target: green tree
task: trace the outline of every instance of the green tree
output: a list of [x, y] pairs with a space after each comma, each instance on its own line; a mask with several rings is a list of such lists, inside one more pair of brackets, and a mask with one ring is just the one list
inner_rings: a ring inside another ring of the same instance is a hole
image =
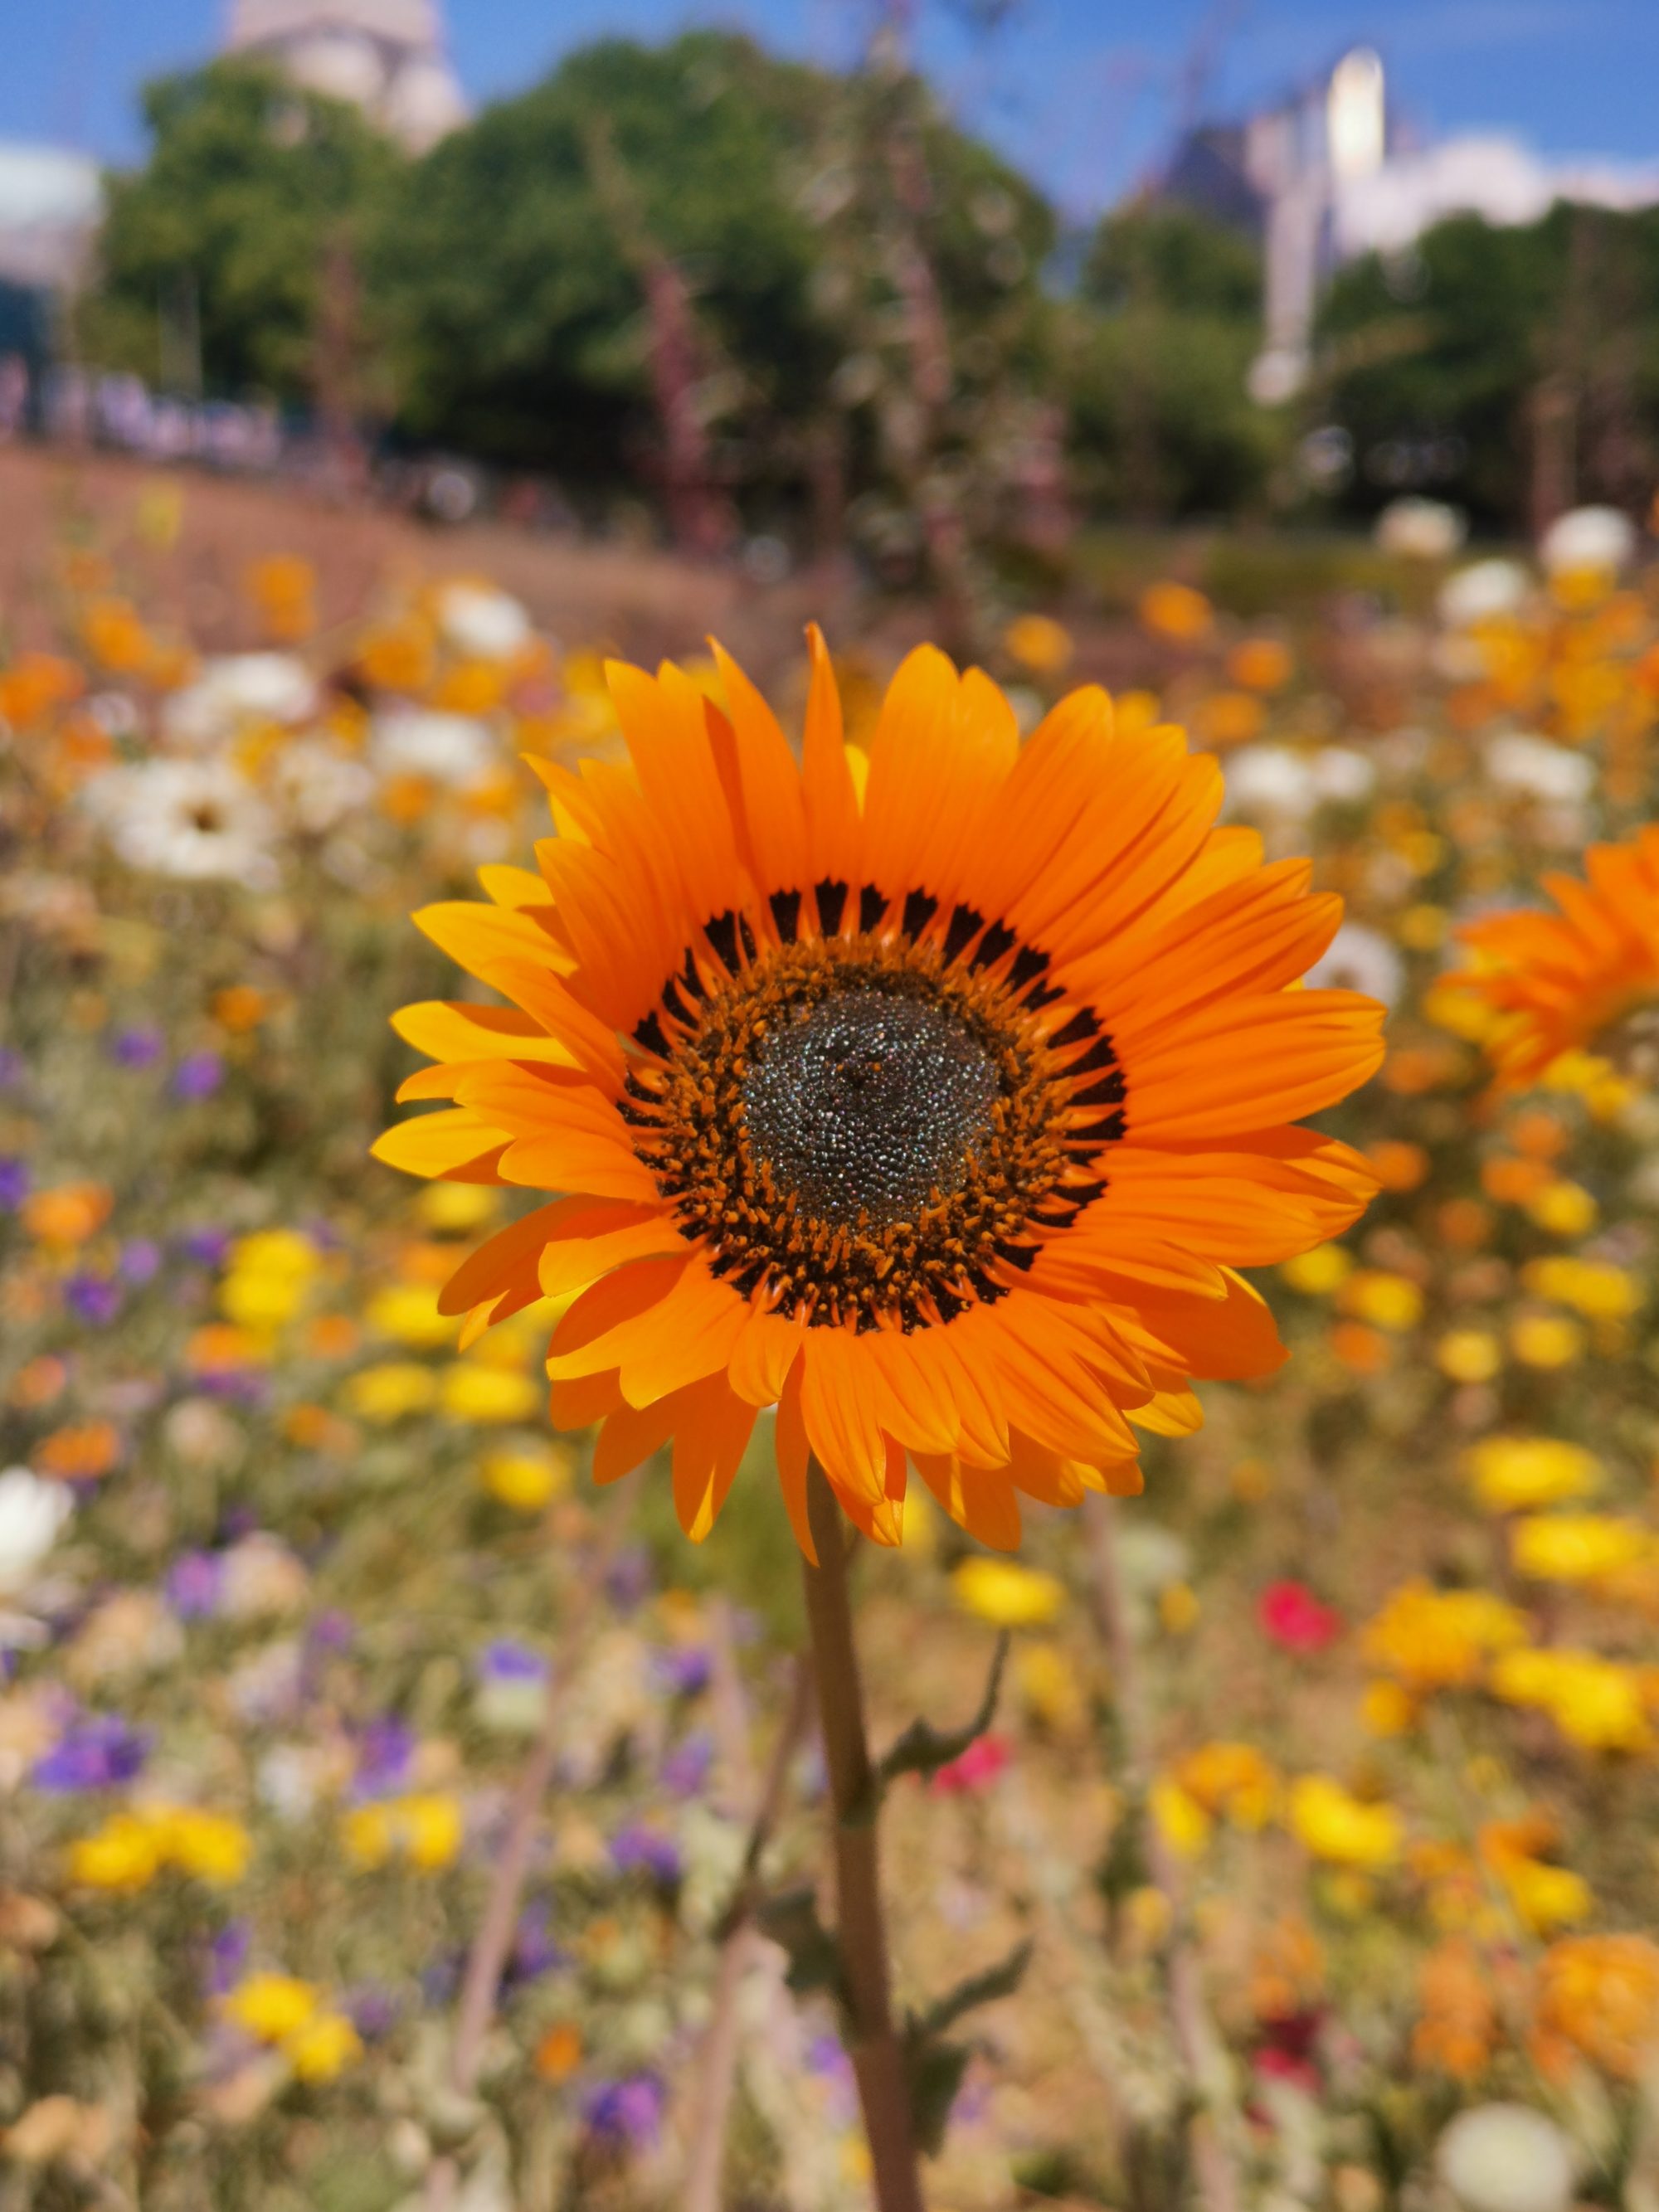
[[[696, 394], [725, 481], [798, 495], [822, 453], [828, 425], [853, 426], [837, 464], [853, 488], [869, 479], [880, 438], [866, 429], [890, 363], [904, 359], [902, 276], [890, 210], [872, 208], [865, 82], [775, 59], [740, 37], [700, 31], [655, 49], [611, 39], [573, 54], [539, 87], [493, 107], [440, 145], [407, 177], [374, 269], [393, 337], [406, 426], [413, 434], [512, 461], [544, 463], [573, 481], [612, 482], [657, 449], [664, 435], [654, 375], [651, 266], [671, 263], [695, 328]], [[1000, 325], [1011, 295], [1034, 301], [1053, 226], [1040, 198], [994, 156], [941, 119], [923, 97], [921, 134], [930, 208], [921, 227], [966, 388], [983, 389], [1006, 353]]]
[[1261, 273], [1259, 253], [1248, 237], [1183, 208], [1139, 204], [1109, 214], [1090, 244], [1071, 334], [1066, 376], [1073, 444], [1084, 486], [1098, 501], [1143, 519], [1237, 511], [1262, 499], [1283, 434], [1273, 419], [1248, 397], [1248, 372], [1261, 344]]
[[402, 159], [353, 107], [296, 88], [266, 66], [239, 58], [151, 84], [143, 100], [152, 148], [142, 170], [109, 177], [97, 281], [83, 306], [82, 342], [89, 359], [167, 384], [185, 378], [199, 331], [199, 369], [207, 391], [299, 402], [312, 396], [325, 271], [342, 251], [359, 251]]
[[1558, 204], [1534, 225], [1498, 228], [1470, 214], [1434, 226], [1406, 257], [1367, 256], [1338, 275], [1322, 311], [1319, 328], [1327, 415], [1351, 433], [1358, 465], [1352, 501], [1369, 507], [1418, 483], [1467, 504], [1483, 522], [1518, 528], [1579, 496], [1632, 501], [1650, 478], [1659, 413], [1659, 216]]

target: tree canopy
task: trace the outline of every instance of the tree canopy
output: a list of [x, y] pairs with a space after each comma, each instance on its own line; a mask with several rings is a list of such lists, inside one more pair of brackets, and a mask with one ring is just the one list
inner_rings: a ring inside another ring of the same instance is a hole
[[152, 149], [142, 170], [109, 177], [99, 283], [87, 306], [83, 340], [95, 359], [164, 384], [174, 380], [180, 323], [198, 327], [201, 375], [209, 392], [301, 401], [313, 393], [320, 296], [331, 248], [360, 246], [403, 162], [396, 149], [353, 108], [299, 88], [260, 63], [237, 58], [153, 83], [143, 96]]

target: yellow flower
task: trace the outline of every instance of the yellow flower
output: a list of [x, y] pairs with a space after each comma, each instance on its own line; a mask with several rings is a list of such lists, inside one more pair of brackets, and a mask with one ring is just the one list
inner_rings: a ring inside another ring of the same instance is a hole
[[1293, 1834], [1312, 1855], [1333, 1864], [1349, 1868], [1377, 1869], [1393, 1864], [1401, 1856], [1404, 1838], [1403, 1821], [1395, 1808], [1358, 1800], [1331, 1777], [1310, 1774], [1297, 1778], [1291, 1787], [1288, 1822]]
[[1343, 1286], [1340, 1302], [1345, 1310], [1371, 1325], [1395, 1334], [1406, 1333], [1414, 1328], [1421, 1318], [1424, 1302], [1421, 1289], [1407, 1277], [1384, 1271], [1364, 1270], [1352, 1274]]
[[1551, 1255], [1532, 1261], [1522, 1272], [1523, 1285], [1533, 1295], [1569, 1307], [1589, 1320], [1619, 1320], [1629, 1318], [1641, 1308], [1644, 1296], [1643, 1285], [1631, 1272], [1607, 1262], [1592, 1261], [1567, 1255]]
[[321, 2083], [333, 2079], [362, 2056], [362, 2044], [355, 2026], [343, 2014], [325, 2011], [283, 2041], [283, 2049], [299, 2080]]
[[1015, 618], [1007, 626], [1003, 637], [1004, 648], [1010, 658], [1033, 674], [1056, 675], [1071, 661], [1073, 647], [1070, 633], [1057, 621], [1042, 615], [1028, 614]]
[[1594, 1909], [1594, 1895], [1582, 1876], [1570, 1869], [1519, 1856], [1498, 1859], [1496, 1869], [1519, 1918], [1532, 1932], [1541, 1935], [1583, 1922]]
[[1004, 1559], [975, 1556], [961, 1563], [951, 1576], [957, 1602], [993, 1626], [1012, 1628], [1046, 1625], [1056, 1617], [1066, 1601], [1065, 1586], [1052, 1575]]
[[276, 1229], [245, 1236], [233, 1247], [228, 1270], [218, 1290], [221, 1310], [230, 1322], [253, 1330], [280, 1327], [298, 1311], [321, 1264], [319, 1255], [308, 1240], [295, 1231]]
[[417, 1207], [425, 1227], [437, 1234], [461, 1235], [471, 1233], [494, 1222], [500, 1212], [500, 1191], [489, 1185], [433, 1182], [424, 1187], [418, 1195]]
[[1548, 1370], [1571, 1364], [1582, 1355], [1585, 1339], [1581, 1324], [1560, 1316], [1522, 1315], [1511, 1322], [1510, 1343], [1516, 1358], [1525, 1364]]
[[1077, 1734], [1087, 1718], [1086, 1706], [1073, 1664], [1058, 1643], [1049, 1640], [1023, 1643], [1013, 1658], [1016, 1681], [1025, 1703], [1042, 1723], [1060, 1734]]
[[1368, 1685], [1361, 1700], [1361, 1720], [1368, 1733], [1380, 1738], [1390, 1738], [1407, 1734], [1415, 1723], [1419, 1710], [1410, 1693], [1397, 1682], [1381, 1679]]
[[1340, 1243], [1326, 1243], [1282, 1263], [1279, 1271], [1282, 1279], [1294, 1290], [1310, 1296], [1328, 1295], [1337, 1290], [1351, 1274], [1355, 1266], [1352, 1254]]
[[224, 2011], [228, 2018], [257, 2040], [271, 2045], [283, 2044], [308, 2027], [317, 2016], [319, 1994], [313, 1984], [293, 1977], [270, 1972], [251, 1975], [230, 1991], [224, 1999]]
[[1586, 1235], [1596, 1224], [1599, 1210], [1593, 1196], [1579, 1184], [1564, 1179], [1549, 1182], [1526, 1204], [1526, 1212], [1539, 1226], [1560, 1236], [1576, 1237]]
[[1450, 1380], [1463, 1383], [1480, 1383], [1492, 1379], [1503, 1364], [1500, 1340], [1488, 1330], [1464, 1329], [1448, 1332], [1437, 1344], [1435, 1356], [1437, 1365]]
[[1511, 1560], [1517, 1572], [1532, 1579], [1586, 1583], [1653, 1556], [1656, 1549], [1653, 1534], [1639, 1523], [1609, 1514], [1535, 1515], [1516, 1522], [1511, 1532]]
[[480, 1424], [507, 1423], [527, 1419], [541, 1410], [546, 1389], [530, 1376], [472, 1360], [462, 1360], [446, 1368], [441, 1379], [440, 1395], [442, 1409], [451, 1419]]
[[479, 1474], [485, 1488], [502, 1504], [525, 1513], [538, 1513], [570, 1486], [572, 1470], [568, 1454], [555, 1445], [490, 1453], [482, 1463]]
[[252, 1853], [252, 1840], [245, 1826], [234, 1818], [185, 1807], [155, 1808], [149, 1815], [162, 1860], [188, 1875], [216, 1886], [234, 1884], [244, 1878]]
[[351, 1376], [346, 1385], [346, 1398], [351, 1411], [360, 1418], [375, 1424], [389, 1424], [431, 1407], [437, 1396], [437, 1379], [430, 1370], [412, 1362], [390, 1362], [370, 1366]]
[[1544, 1710], [1564, 1735], [1586, 1750], [1633, 1751], [1648, 1748], [1651, 1740], [1638, 1674], [1589, 1651], [1565, 1648], [1528, 1649], [1504, 1653], [1492, 1665], [1489, 1687], [1503, 1702]]
[[1519, 1611], [1483, 1590], [1437, 1590], [1425, 1582], [1417, 1579], [1400, 1587], [1366, 1627], [1364, 1642], [1366, 1656], [1414, 1693], [1472, 1684], [1480, 1677], [1490, 1656], [1525, 1643], [1526, 1622]]
[[1184, 1757], [1174, 1771], [1176, 1782], [1206, 1812], [1223, 1816], [1239, 1827], [1253, 1830], [1262, 1828], [1276, 1810], [1280, 1782], [1276, 1770], [1260, 1751], [1247, 1743], [1217, 1739]]
[[452, 1863], [459, 1854], [465, 1830], [459, 1802], [449, 1796], [431, 1792], [392, 1798], [354, 1809], [343, 1822], [342, 1838], [348, 1855], [367, 1871], [380, 1868], [396, 1854], [421, 1871], [436, 1871]]
[[1166, 1775], [1155, 1779], [1148, 1792], [1148, 1808], [1167, 1843], [1182, 1856], [1198, 1856], [1207, 1843], [1212, 1825], [1210, 1814], [1176, 1780]]
[[161, 1857], [156, 1834], [151, 1824], [130, 1813], [113, 1814], [96, 1832], [71, 1843], [68, 1855], [69, 1879], [76, 1886], [118, 1892], [137, 1892], [147, 1887], [161, 1869]]
[[414, 1348], [430, 1348], [453, 1344], [460, 1327], [459, 1319], [439, 1313], [437, 1291], [427, 1285], [407, 1283], [389, 1285], [378, 1291], [368, 1304], [364, 1316], [369, 1326], [379, 1333]]
[[1602, 1464], [1589, 1449], [1561, 1440], [1544, 1437], [1493, 1437], [1472, 1446], [1464, 1455], [1463, 1464], [1480, 1504], [1494, 1512], [1520, 1511], [1591, 1495], [1604, 1480]]

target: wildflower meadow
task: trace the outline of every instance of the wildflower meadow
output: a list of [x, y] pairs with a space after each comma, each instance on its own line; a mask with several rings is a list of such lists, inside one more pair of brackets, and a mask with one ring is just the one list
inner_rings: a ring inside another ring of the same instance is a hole
[[1149, 535], [1052, 585], [1009, 583], [958, 672], [913, 605], [798, 579], [704, 600], [500, 574], [486, 535], [405, 536], [332, 555], [305, 504], [183, 589], [209, 485], [122, 464], [93, 501], [70, 463], [0, 614], [0, 2207], [362, 2212], [1109, 2206], [1128, 2212], [1552, 2212], [1659, 2203], [1659, 1375], [1656, 1371], [1659, 550], [1616, 514], [1569, 514], [1531, 556], [1460, 555], [1395, 523], [1364, 568], [1261, 594], [1201, 533]]

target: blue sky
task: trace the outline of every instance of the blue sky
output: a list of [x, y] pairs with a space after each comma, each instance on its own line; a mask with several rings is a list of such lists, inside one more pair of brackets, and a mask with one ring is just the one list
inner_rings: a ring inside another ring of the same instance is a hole
[[[1072, 212], [1089, 212], [1131, 186], [1166, 143], [1196, 55], [1206, 57], [1204, 110], [1229, 110], [1281, 87], [1361, 38], [1382, 50], [1398, 103], [1425, 132], [1509, 129], [1544, 153], [1641, 160], [1659, 156], [1659, 6], [1655, 0], [1020, 0], [1006, 27], [978, 44], [964, 36], [941, 0], [919, 0], [921, 53], [957, 111], [1025, 167]], [[11, 0], [0, 88], [0, 135], [75, 143], [109, 161], [131, 161], [143, 147], [135, 94], [146, 76], [204, 58], [217, 40], [222, 0]], [[845, 61], [855, 49], [868, 0], [447, 0], [452, 51], [470, 94], [480, 101], [529, 82], [569, 47], [609, 31], [652, 38], [711, 21], [746, 28], [781, 49], [824, 61]]]

